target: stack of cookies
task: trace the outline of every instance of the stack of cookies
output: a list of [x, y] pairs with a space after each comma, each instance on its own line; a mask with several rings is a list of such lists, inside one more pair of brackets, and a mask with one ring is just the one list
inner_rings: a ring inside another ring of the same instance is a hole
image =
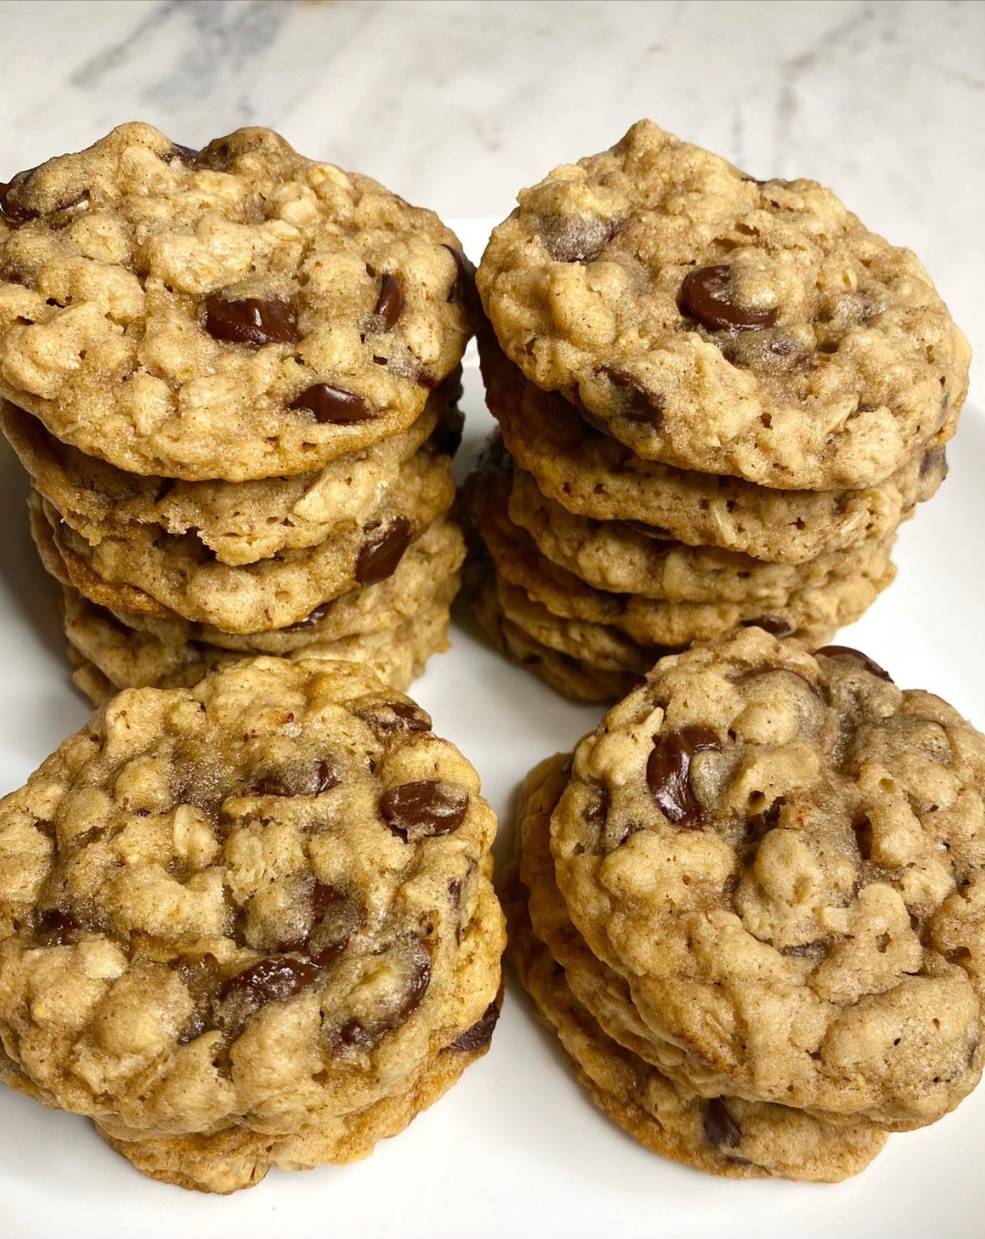
[[244, 129], [193, 152], [146, 125], [129, 123], [80, 154], [64, 156], [17, 176], [0, 191], [0, 371], [3, 429], [33, 480], [30, 521], [41, 559], [62, 587], [66, 630], [80, 685], [97, 701], [121, 686], [190, 686], [206, 671], [248, 654], [353, 658], [370, 662], [392, 684], [403, 688], [446, 643], [448, 616], [465, 550], [449, 514], [455, 492], [449, 461], [459, 435], [459, 364], [470, 332], [466, 299], [470, 271], [456, 237], [430, 212], [412, 207], [368, 178], [302, 158], [269, 129]]
[[978, 1084], [985, 1059], [985, 739], [937, 696], [897, 689], [885, 671], [857, 651], [842, 649], [814, 655], [753, 628], [661, 661], [570, 757], [550, 758], [530, 774], [520, 799], [517, 865], [508, 898], [512, 960], [542, 1019], [557, 1033], [593, 1101], [648, 1149], [722, 1176], [837, 1180], [858, 1172], [879, 1152], [887, 1133], [927, 1126], [954, 1108]]
[[488, 401], [502, 434], [473, 489], [472, 511], [481, 542], [471, 590], [481, 622], [502, 647], [573, 698], [602, 699], [621, 695], [662, 654], [749, 624], [817, 647], [864, 612], [895, 574], [890, 557], [898, 525], [936, 491], [946, 473], [943, 444], [953, 435], [967, 386], [969, 348], [916, 257], [868, 232], [831, 192], [810, 181], [755, 181], [719, 158], [641, 121], [612, 150], [559, 168], [519, 197], [519, 207], [493, 234], [478, 273], [478, 287], [491, 327], [479, 341]]
[[117, 696], [0, 805], [0, 991], [0, 1080], [48, 1105], [90, 1116], [105, 1139], [145, 1174], [189, 1188], [225, 1193], [253, 1185], [272, 1167], [295, 1169], [357, 1160], [436, 1100], [488, 1046], [498, 1014], [504, 920], [490, 880], [495, 817], [479, 793], [479, 777], [454, 746], [432, 734], [430, 717], [361, 664], [257, 658], [208, 674], [192, 689], [135, 689]]

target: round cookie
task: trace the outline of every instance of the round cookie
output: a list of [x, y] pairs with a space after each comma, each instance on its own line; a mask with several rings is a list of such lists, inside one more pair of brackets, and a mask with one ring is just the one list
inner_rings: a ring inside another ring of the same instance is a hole
[[[73, 677], [78, 687], [98, 706], [122, 688], [174, 688], [194, 685], [207, 673], [249, 656], [194, 641], [171, 646], [146, 632], [127, 627], [114, 616], [70, 588], [63, 588], [62, 609], [65, 632], [77, 670]], [[414, 621], [326, 641], [316, 640], [290, 654], [291, 659], [333, 659], [368, 664], [385, 683], [403, 692], [421, 673], [431, 655], [448, 649], [449, 604], [457, 590], [457, 581], [450, 580], [430, 605], [419, 613]]]
[[495, 817], [480, 796], [477, 774], [450, 743], [433, 736], [427, 715], [361, 665], [338, 662], [289, 662], [261, 657], [208, 676], [191, 690], [130, 689], [116, 697], [0, 805], [0, 851], [10, 859], [0, 875], [0, 1037], [7, 1055], [45, 1103], [91, 1116], [116, 1140], [160, 1139], [244, 1129], [273, 1141], [338, 1126], [338, 1119], [411, 1088], [430, 1058], [478, 1024], [498, 991], [504, 924], [488, 878]]
[[651, 536], [647, 527], [621, 521], [596, 521], [568, 513], [561, 505], [542, 495], [530, 475], [514, 468], [508, 503], [508, 514], [512, 522], [529, 533], [541, 554], [595, 588], [616, 593], [630, 593], [664, 600], [690, 602], [757, 602], [766, 607], [773, 601], [781, 603], [794, 591], [824, 586], [855, 571], [862, 548], [830, 552], [801, 565], [767, 563], [714, 547], [690, 547], [673, 540]]
[[648, 121], [640, 121], [612, 149], [557, 169], [518, 196], [519, 206], [493, 233], [477, 275], [479, 293], [502, 349], [536, 386], [566, 395], [639, 456], [687, 469], [736, 476], [770, 487], [823, 490], [867, 486], [889, 477], [959, 409], [966, 395], [969, 349], [917, 257], [869, 232], [832, 192], [809, 180], [758, 182], [711, 153], [676, 139]]
[[552, 847], [559, 886], [572, 919], [593, 952], [627, 979], [634, 1006], [656, 1038], [676, 1042], [706, 1082], [717, 1075], [723, 1092], [787, 1104], [828, 1116], [865, 1118], [892, 1130], [922, 1126], [951, 1110], [981, 1077], [985, 950], [985, 804], [985, 741], [950, 707], [929, 693], [898, 690], [874, 662], [835, 646], [814, 656], [752, 628], [661, 661], [577, 748], [572, 778], [552, 818]]
[[781, 602], [771, 602], [767, 608], [757, 601], [738, 603], [700, 603], [674, 602], [597, 590], [539, 553], [531, 537], [507, 519], [503, 473], [483, 469], [470, 488], [470, 500], [480, 534], [494, 562], [497, 573], [559, 617], [615, 627], [639, 644], [682, 647], [694, 641], [714, 638], [737, 626], [756, 624], [784, 636], [794, 635], [812, 648], [827, 641], [837, 629], [858, 619], [893, 578], [896, 572], [889, 559], [892, 542], [859, 551], [859, 561], [848, 575], [835, 577], [824, 586], [794, 590]]
[[633, 521], [651, 533], [695, 546], [717, 546], [771, 562], [801, 564], [824, 554], [884, 538], [909, 516], [915, 504], [933, 497], [947, 474], [944, 443], [953, 433], [958, 420], [955, 413], [930, 446], [918, 450], [892, 477], [872, 488], [826, 492], [771, 490], [736, 478], [686, 471], [636, 457], [624, 445], [588, 426], [563, 399], [534, 387], [500, 354], [491, 356], [487, 342], [480, 337], [480, 355], [488, 405], [498, 421], [506, 445], [519, 466], [533, 476], [541, 492], [575, 514], [601, 521]]
[[429, 391], [458, 365], [470, 331], [463, 296], [469, 274], [456, 237], [430, 212], [413, 207], [369, 178], [301, 157], [278, 135], [262, 127], [242, 129], [196, 152], [176, 145], [151, 125], [123, 124], [85, 151], [56, 158], [14, 177], [0, 198], [0, 395], [40, 418], [54, 436], [127, 471], [197, 480], [219, 477], [232, 481], [305, 473], [408, 428], [420, 414]]
[[410, 461], [363, 524], [349, 527], [317, 546], [282, 553], [278, 557], [236, 567], [218, 563], [191, 533], [180, 538], [162, 534], [149, 526], [134, 526], [123, 536], [108, 536], [94, 547], [47, 503], [42, 503], [55, 545], [73, 585], [97, 603], [151, 616], [177, 615], [236, 634], [285, 627], [305, 619], [317, 606], [359, 585], [372, 585], [390, 575], [413, 540], [449, 510], [456, 490], [447, 459], [423, 450]]
[[[172, 647], [197, 642], [245, 654], [292, 655], [315, 643], [330, 643], [384, 628], [396, 628], [410, 622], [435, 602], [444, 604], [454, 592], [465, 551], [461, 531], [448, 519], [436, 521], [410, 545], [392, 575], [374, 585], [358, 587], [315, 608], [306, 618], [286, 628], [231, 635], [209, 625], [197, 624], [179, 618], [138, 615], [114, 604], [106, 608], [117, 621]], [[31, 532], [46, 570], [70, 591], [74, 588], [53, 542], [51, 527], [41, 513], [31, 509]]]
[[[553, 883], [549, 836], [550, 815], [567, 782], [567, 759], [562, 755], [542, 763], [525, 780], [517, 810], [519, 873], [507, 901], [510, 924], [510, 955], [541, 1016], [559, 1035], [592, 1099], [606, 1114], [652, 1151], [702, 1170], [731, 1177], [779, 1176], [810, 1181], [837, 1181], [861, 1171], [882, 1148], [886, 1134], [866, 1123], [832, 1125], [788, 1107], [721, 1096], [701, 1097], [683, 1081], [673, 1079], [612, 1036], [580, 1000], [573, 981], [576, 974], [602, 970], [566, 917], [562, 900]], [[544, 938], [539, 929], [546, 921], [551, 936]]]
[[407, 430], [355, 453], [331, 461], [316, 473], [236, 483], [217, 481], [190, 482], [130, 474], [54, 439], [37, 419], [5, 402], [0, 402], [0, 424], [39, 493], [70, 520], [74, 528], [93, 546], [107, 537], [125, 537], [132, 525], [148, 525], [176, 536], [192, 533], [220, 562], [236, 566], [268, 558], [284, 550], [314, 546], [351, 525], [365, 522], [401, 470], [441, 423], [440, 436], [458, 411], [447, 409], [436, 391], [420, 417]]

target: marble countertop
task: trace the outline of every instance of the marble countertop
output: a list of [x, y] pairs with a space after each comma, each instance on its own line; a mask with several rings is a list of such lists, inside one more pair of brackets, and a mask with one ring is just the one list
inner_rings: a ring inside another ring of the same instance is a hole
[[985, 7], [982, 3], [725, 0], [721, 2], [506, 2], [341, 0], [8, 0], [0, 3], [4, 137], [0, 177], [57, 152], [85, 145], [117, 122], [138, 117], [156, 124], [183, 143], [196, 145], [240, 125], [259, 122], [279, 129], [302, 151], [372, 174], [408, 198], [450, 217], [506, 215], [516, 191], [559, 163], [608, 146], [644, 114], [682, 136], [720, 151], [757, 175], [812, 176], [830, 185], [874, 228], [920, 254], [974, 345], [985, 352], [985, 312], [981, 291], [985, 238], [979, 219], [985, 194]]

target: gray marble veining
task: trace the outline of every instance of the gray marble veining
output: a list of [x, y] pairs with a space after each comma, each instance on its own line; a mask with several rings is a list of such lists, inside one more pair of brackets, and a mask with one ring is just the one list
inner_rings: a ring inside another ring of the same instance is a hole
[[506, 214], [517, 188], [536, 179], [552, 165], [608, 146], [640, 115], [731, 157], [757, 174], [810, 175], [832, 185], [869, 225], [920, 253], [974, 343], [985, 344], [980, 288], [985, 236], [978, 222], [985, 193], [985, 3], [854, 0], [603, 2], [416, 0], [315, 0], [8, 0], [0, 5], [0, 42], [5, 50], [0, 96], [4, 121], [0, 176], [61, 150], [78, 148], [123, 119], [146, 118], [189, 145], [248, 122], [276, 126], [303, 151], [373, 174], [406, 196], [450, 216]]

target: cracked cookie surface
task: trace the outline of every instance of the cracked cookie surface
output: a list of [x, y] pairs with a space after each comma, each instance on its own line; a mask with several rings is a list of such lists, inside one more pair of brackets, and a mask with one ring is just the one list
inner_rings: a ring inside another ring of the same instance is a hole
[[959, 1103], [981, 1077], [985, 948], [985, 740], [950, 707], [930, 693], [900, 690], [866, 656], [836, 646], [812, 656], [755, 628], [661, 661], [576, 749], [572, 778], [552, 818], [552, 847], [559, 886], [573, 920], [595, 954], [626, 979], [637, 1011], [658, 1038], [678, 1044], [705, 1077], [717, 1076], [727, 1092], [843, 1118], [861, 1115], [891, 1130], [931, 1123]]
[[809, 180], [757, 182], [717, 156], [673, 137], [648, 121], [640, 121], [610, 150], [561, 167], [518, 196], [519, 207], [493, 233], [476, 278], [483, 303], [503, 350], [537, 387], [562, 393], [640, 457], [703, 472], [733, 475], [769, 487], [819, 490], [869, 486], [891, 476], [958, 411], [966, 395], [969, 349], [917, 257], [868, 231], [831, 191]]
[[411, 206], [369, 178], [302, 157], [270, 129], [244, 128], [195, 152], [179, 146], [150, 125], [134, 123], [119, 127], [85, 151], [58, 157], [12, 178], [0, 198], [0, 394], [41, 419], [53, 435], [132, 473], [236, 481], [307, 472], [408, 428], [420, 413], [430, 390], [457, 366], [469, 334], [464, 291], [469, 276], [457, 237], [431, 212]]

